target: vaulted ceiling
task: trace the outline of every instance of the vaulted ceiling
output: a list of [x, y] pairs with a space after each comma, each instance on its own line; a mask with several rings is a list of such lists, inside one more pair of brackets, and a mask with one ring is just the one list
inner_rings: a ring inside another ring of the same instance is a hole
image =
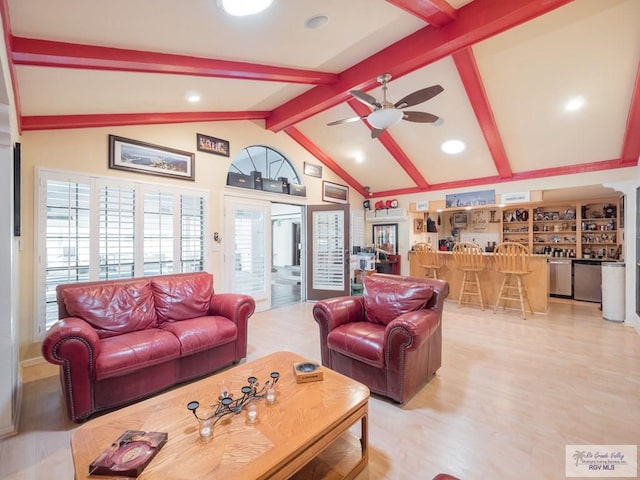
[[[275, 0], [269, 10], [252, 17], [231, 17], [221, 12], [215, 0], [112, 0], [104, 3], [81, 0], [0, 0], [0, 5], [21, 131], [185, 122], [251, 120], [280, 135], [288, 135], [364, 196], [367, 185], [374, 196], [442, 190], [526, 179], [542, 179], [552, 176], [637, 166], [640, 149], [640, 0]], [[429, 112], [443, 119], [434, 124], [401, 121], [373, 140], [367, 119], [327, 127], [333, 121], [356, 116], [365, 117], [371, 110], [348, 92], [356, 89], [381, 99], [377, 75], [391, 73], [388, 91], [392, 103], [414, 91], [436, 84], [445, 88], [442, 93], [407, 110]], [[463, 140], [467, 149], [455, 155], [443, 154], [440, 144], [449, 139]], [[580, 95], [585, 107], [576, 111], [565, 110], [566, 102]], [[321, 14], [329, 20], [318, 28], [307, 28], [304, 22]], [[185, 100], [189, 94], [198, 94], [202, 100], [194, 105]]]

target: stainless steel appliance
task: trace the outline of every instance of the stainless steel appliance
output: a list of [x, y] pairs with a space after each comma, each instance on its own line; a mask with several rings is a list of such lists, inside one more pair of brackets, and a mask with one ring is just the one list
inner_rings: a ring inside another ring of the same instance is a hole
[[602, 262], [598, 261], [580, 260], [573, 260], [573, 285], [574, 299], [600, 303], [602, 299], [601, 282], [601, 266]]
[[556, 297], [572, 298], [572, 263], [570, 259], [550, 258], [549, 261], [549, 281], [550, 295]]

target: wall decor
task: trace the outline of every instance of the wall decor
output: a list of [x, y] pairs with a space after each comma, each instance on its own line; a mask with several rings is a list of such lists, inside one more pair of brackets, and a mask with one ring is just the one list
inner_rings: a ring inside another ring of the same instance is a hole
[[109, 168], [141, 173], [184, 179], [194, 181], [195, 175], [194, 153], [179, 150], [121, 137], [109, 134]]
[[486, 191], [469, 192], [445, 195], [446, 208], [465, 207], [471, 206], [490, 205], [495, 204], [495, 190], [484, 190]]
[[348, 198], [349, 190], [347, 186], [341, 185], [326, 181], [323, 181], [322, 200], [327, 202], [347, 204], [348, 202]]
[[311, 164], [306, 162], [304, 162], [304, 170], [303, 170], [305, 175], [311, 176], [319, 178], [322, 178], [322, 166], [318, 165]]
[[414, 218], [413, 223], [413, 232], [416, 233], [423, 233], [425, 230], [425, 225], [424, 218]]
[[196, 134], [197, 140], [197, 150], [203, 152], [230, 157], [230, 146], [229, 141], [206, 135], [198, 133]]

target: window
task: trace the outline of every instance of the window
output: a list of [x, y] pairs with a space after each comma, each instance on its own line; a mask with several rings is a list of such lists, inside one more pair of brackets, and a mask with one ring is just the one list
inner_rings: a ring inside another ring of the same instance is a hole
[[294, 166], [284, 156], [274, 149], [265, 146], [255, 145], [244, 149], [236, 155], [228, 171], [248, 175], [254, 171], [260, 172], [263, 179], [269, 179], [276, 180], [283, 177], [287, 179], [288, 183], [301, 185], [302, 183], [298, 174]]
[[121, 181], [70, 173], [38, 169], [38, 188], [37, 223], [38, 253], [36, 297], [36, 331], [40, 339], [57, 318], [56, 285], [64, 283], [137, 277], [176, 272], [202, 271], [207, 263], [205, 239], [205, 230], [208, 192], [194, 189], [182, 189], [147, 183]]

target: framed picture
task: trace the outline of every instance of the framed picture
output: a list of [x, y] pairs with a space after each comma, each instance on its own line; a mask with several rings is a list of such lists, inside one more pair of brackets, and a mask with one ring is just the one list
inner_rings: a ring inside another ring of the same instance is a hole
[[318, 165], [311, 164], [306, 162], [304, 162], [304, 174], [310, 176], [316, 177], [318, 178], [322, 178], [322, 166]]
[[466, 227], [468, 223], [468, 214], [466, 213], [454, 213], [452, 216], [452, 221], [453, 225], [451, 226], [458, 228], [462, 227]]
[[197, 133], [197, 150], [204, 152], [223, 156], [228, 157], [230, 156], [230, 146], [229, 141], [206, 135]]
[[382, 250], [390, 254], [397, 254], [398, 248], [398, 223], [393, 224], [375, 224], [372, 226], [373, 230], [372, 235], [375, 248]]
[[423, 233], [425, 230], [424, 226], [425, 222], [424, 223], [424, 218], [414, 218], [413, 223], [413, 232], [416, 233]]
[[327, 202], [347, 204], [349, 191], [347, 186], [341, 185], [326, 181], [323, 181], [322, 200]]
[[182, 179], [194, 181], [195, 176], [194, 153], [187, 152], [112, 135], [109, 135], [109, 168]]

